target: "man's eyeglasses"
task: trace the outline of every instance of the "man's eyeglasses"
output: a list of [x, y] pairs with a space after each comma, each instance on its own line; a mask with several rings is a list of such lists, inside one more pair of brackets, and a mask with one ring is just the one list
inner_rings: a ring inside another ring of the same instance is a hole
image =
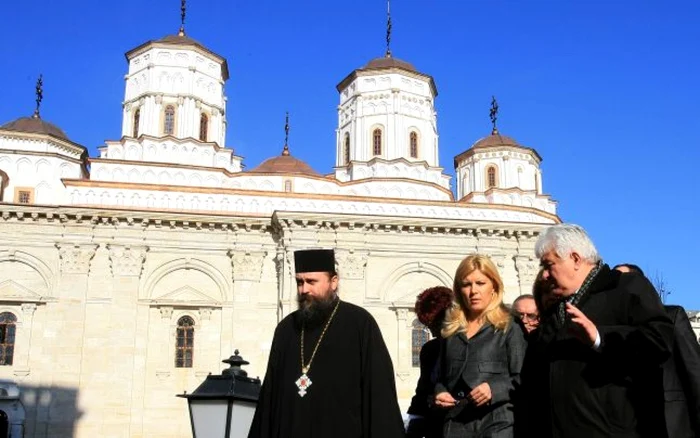
[[538, 314], [534, 313], [526, 313], [516, 312], [516, 314], [521, 320], [525, 321], [526, 320], [533, 321], [537, 321], [540, 319], [539, 318]]

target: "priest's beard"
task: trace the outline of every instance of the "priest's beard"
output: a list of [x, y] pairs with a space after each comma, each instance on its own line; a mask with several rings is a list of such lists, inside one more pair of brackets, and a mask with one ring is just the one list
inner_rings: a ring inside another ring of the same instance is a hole
[[297, 295], [297, 302], [299, 310], [298, 315], [298, 322], [306, 327], [310, 328], [318, 326], [327, 320], [333, 309], [337, 303], [338, 299], [337, 291], [331, 291], [328, 296], [321, 298], [315, 297], [309, 294], [303, 295]]

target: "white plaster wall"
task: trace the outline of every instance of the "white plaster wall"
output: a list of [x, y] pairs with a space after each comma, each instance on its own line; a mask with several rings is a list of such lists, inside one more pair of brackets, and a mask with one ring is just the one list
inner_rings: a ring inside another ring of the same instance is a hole
[[8, 202], [14, 202], [15, 187], [34, 188], [34, 203], [41, 204], [59, 204], [63, 201], [65, 188], [61, 180], [63, 178], [82, 178], [82, 169], [81, 165], [72, 161], [52, 156], [4, 154], [0, 146], [0, 168], [9, 176], [9, 183], [3, 195], [3, 201]]

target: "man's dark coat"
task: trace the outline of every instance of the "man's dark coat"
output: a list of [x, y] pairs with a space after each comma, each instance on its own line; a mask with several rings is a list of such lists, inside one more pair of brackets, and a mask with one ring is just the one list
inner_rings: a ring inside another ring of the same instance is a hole
[[597, 326], [602, 342], [598, 350], [580, 340], [575, 333], [576, 327], [568, 317], [562, 328], [554, 316], [542, 320], [536, 335], [530, 340], [521, 376], [516, 425], [519, 436], [545, 438], [647, 437], [657, 438], [664, 427], [658, 416], [649, 415], [653, 403], [648, 384], [652, 381], [660, 381], [660, 365], [669, 358], [673, 339], [673, 325], [664, 309], [654, 288], [645, 277], [637, 275], [624, 275], [604, 265], [590, 286], [588, 292], [579, 302], [578, 308]]
[[666, 426], [669, 438], [693, 438], [700, 435], [700, 348], [685, 310], [680, 306], [670, 305], [665, 307], [674, 324], [675, 332], [672, 357], [663, 366], [663, 382]]

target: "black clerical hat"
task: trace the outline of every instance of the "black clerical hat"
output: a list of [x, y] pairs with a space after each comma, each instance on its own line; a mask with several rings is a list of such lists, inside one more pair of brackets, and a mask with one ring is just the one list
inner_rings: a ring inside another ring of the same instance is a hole
[[294, 252], [295, 266], [296, 273], [319, 272], [326, 272], [333, 273], [336, 271], [335, 264], [334, 249], [311, 249], [309, 250], [300, 250]]

